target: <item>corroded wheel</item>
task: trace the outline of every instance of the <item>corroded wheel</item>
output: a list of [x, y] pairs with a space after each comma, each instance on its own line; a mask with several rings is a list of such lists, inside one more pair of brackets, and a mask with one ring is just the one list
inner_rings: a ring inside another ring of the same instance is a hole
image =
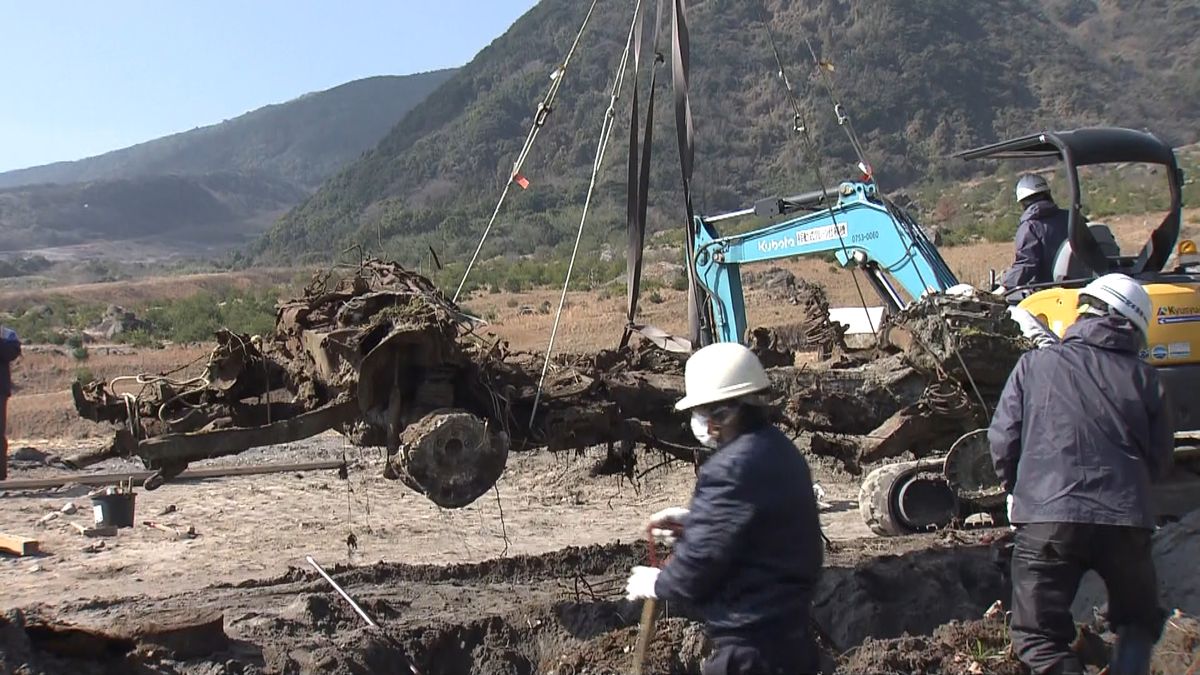
[[962, 435], [951, 447], [944, 461], [943, 472], [948, 482], [961, 499], [971, 502], [978, 508], [995, 508], [1004, 504], [1005, 493], [995, 472], [990, 453], [990, 447], [987, 438], [987, 429], [978, 429]]
[[868, 527], [878, 536], [900, 536], [943, 527], [951, 523], [958, 510], [957, 498], [943, 477], [934, 473], [937, 464], [927, 459], [913, 462], [903, 462], [880, 467], [869, 473], [860, 486], [859, 499], [860, 514]]
[[405, 428], [400, 437], [399, 451], [391, 458], [391, 467], [402, 482], [443, 508], [459, 508], [469, 505], [493, 487], [506, 466], [509, 447], [507, 437], [502, 433], [492, 433], [485, 422], [472, 414], [461, 410], [437, 410]]

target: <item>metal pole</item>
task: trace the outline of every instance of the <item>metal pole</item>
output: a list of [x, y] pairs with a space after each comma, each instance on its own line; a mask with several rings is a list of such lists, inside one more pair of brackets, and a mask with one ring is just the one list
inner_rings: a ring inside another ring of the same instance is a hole
[[315, 560], [312, 556], [306, 556], [307, 562], [315, 568], [318, 572], [350, 605], [367, 624], [371, 627], [377, 627], [377, 625], [365, 612], [322, 568]]
[[[377, 624], [360, 607], [325, 571], [315, 560], [312, 556], [306, 556], [307, 562], [318, 571], [318, 572], [350, 605], [356, 612], [367, 624], [370, 628], [378, 628]], [[421, 675], [419, 669], [410, 661], [404, 659], [409, 670], [414, 675]], [[394, 644], [399, 650], [403, 647], [393, 638], [385, 632], [381, 631], [383, 637]]]

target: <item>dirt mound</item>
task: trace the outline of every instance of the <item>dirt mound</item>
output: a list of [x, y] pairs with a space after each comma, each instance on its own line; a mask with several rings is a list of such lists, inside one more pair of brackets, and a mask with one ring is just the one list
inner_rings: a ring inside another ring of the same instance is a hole
[[[411, 660], [425, 675], [471, 672], [483, 675], [629, 673], [641, 606], [623, 599], [624, 578], [630, 566], [644, 561], [644, 542], [567, 549], [549, 554], [442, 567], [383, 564], [360, 568], [335, 568], [331, 573], [381, 627], [371, 629], [316, 575], [296, 568], [280, 578], [157, 599], [133, 598], [104, 603], [86, 602], [55, 609], [55, 622], [67, 630], [89, 632], [93, 654], [108, 651], [103, 668], [122, 673], [136, 661], [141, 672], [215, 675], [219, 673], [324, 673], [405, 672], [397, 665]], [[863, 560], [834, 552], [816, 594], [814, 618], [820, 629], [839, 649], [849, 649], [868, 639], [928, 633], [947, 620], [975, 618], [1008, 591], [1005, 570], [986, 547], [960, 545]], [[132, 649], [111, 627], [136, 624], [139, 618], [180, 609], [221, 615], [230, 644], [202, 657], [181, 658], [169, 651]], [[665, 602], [649, 656], [650, 673], [695, 674], [708, 647], [691, 609]], [[29, 672], [43, 674], [100, 672], [101, 664], [70, 659], [54, 642], [39, 642], [17, 622], [0, 626], [0, 649], [36, 666]]]
[[[1178, 522], [1161, 528], [1154, 536], [1154, 559], [1159, 582], [1160, 603], [1169, 611], [1177, 609], [1192, 616], [1200, 616], [1200, 576], [1196, 575], [1197, 565], [1200, 560], [1200, 511], [1194, 511]], [[1096, 575], [1089, 573], [1082, 585], [1073, 608], [1078, 621], [1091, 621], [1095, 610], [1100, 610], [1106, 603], [1107, 595], [1103, 581]]]
[[882, 639], [909, 634], [913, 635], [928, 634], [941, 625], [954, 620], [964, 620], [980, 617], [996, 600], [1009, 597], [1010, 589], [1007, 565], [989, 547], [968, 547], [927, 550], [900, 556], [884, 556], [857, 567], [827, 569], [814, 601], [814, 618], [825, 631], [835, 650], [846, 650], [870, 638]]
[[941, 627], [929, 636], [906, 637], [890, 640], [869, 639], [860, 647], [849, 654], [839, 666], [838, 673], [903, 673], [915, 675], [935, 674], [946, 675], [1023, 675], [1027, 671], [1008, 654], [1008, 632], [1002, 618], [964, 622], [954, 622]]

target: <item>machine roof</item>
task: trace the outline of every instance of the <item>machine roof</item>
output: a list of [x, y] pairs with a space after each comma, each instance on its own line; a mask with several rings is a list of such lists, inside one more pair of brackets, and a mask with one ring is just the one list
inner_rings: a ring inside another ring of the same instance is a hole
[[1171, 147], [1150, 133], [1130, 129], [1110, 127], [1094, 127], [1059, 132], [1049, 131], [1000, 142], [957, 153], [953, 156], [966, 160], [989, 158], [998, 159], [1056, 157], [1062, 160], [1065, 149], [1076, 166], [1096, 164], [1126, 162], [1150, 163], [1174, 166], [1175, 162]]

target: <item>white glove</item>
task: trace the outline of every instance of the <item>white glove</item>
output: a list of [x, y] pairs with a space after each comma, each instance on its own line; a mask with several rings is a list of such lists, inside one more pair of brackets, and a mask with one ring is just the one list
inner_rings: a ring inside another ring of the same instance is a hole
[[643, 566], [634, 566], [627, 582], [627, 600], [632, 600], [657, 598], [655, 590], [656, 581], [660, 572], [658, 568]]
[[818, 483], [813, 483], [813, 492], [818, 510], [824, 510], [830, 508], [831, 505], [824, 501], [826, 493], [822, 486]]
[[683, 529], [683, 520], [688, 514], [688, 509], [679, 507], [668, 507], [652, 515], [646, 524], [646, 528], [657, 541], [670, 545], [676, 541], [677, 536]]
[[1006, 498], [1007, 517], [1009, 521], [1010, 525], [1010, 530], [1016, 530], [1016, 526], [1012, 522], [1012, 512], [1014, 501], [1012, 494], [1008, 494]]

